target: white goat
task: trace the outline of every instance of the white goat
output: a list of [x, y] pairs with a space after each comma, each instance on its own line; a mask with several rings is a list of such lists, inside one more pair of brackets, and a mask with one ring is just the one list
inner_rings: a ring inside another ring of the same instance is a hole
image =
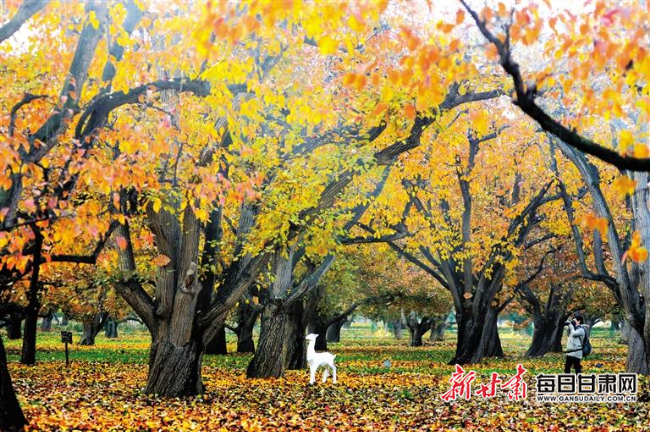
[[335, 355], [327, 352], [323, 352], [317, 353], [315, 350], [315, 345], [318, 334], [310, 334], [305, 337], [309, 342], [307, 350], [307, 360], [310, 370], [310, 384], [314, 384], [317, 370], [320, 366], [327, 367], [324, 372], [322, 382], [325, 383], [331, 369], [332, 372], [332, 379], [333, 383], [337, 383], [336, 371], [336, 367], [334, 364]]

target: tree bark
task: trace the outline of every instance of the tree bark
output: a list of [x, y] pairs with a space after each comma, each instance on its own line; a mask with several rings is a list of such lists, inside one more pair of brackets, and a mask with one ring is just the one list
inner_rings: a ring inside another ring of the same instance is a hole
[[108, 312], [99, 312], [91, 317], [84, 317], [83, 322], [83, 336], [80, 345], [90, 346], [95, 345], [95, 339], [97, 335], [103, 328], [106, 322], [108, 316]]
[[254, 327], [260, 314], [259, 307], [253, 307], [252, 305], [241, 302], [237, 312], [237, 328], [233, 330], [237, 336], [237, 353], [255, 353], [255, 344], [253, 336]]
[[67, 326], [69, 322], [69, 318], [67, 314], [65, 313], [63, 313], [61, 321], [61, 326]]
[[90, 346], [95, 345], [95, 334], [96, 334], [94, 330], [92, 321], [88, 320], [84, 320], [82, 324], [83, 326], [83, 331], [82, 338], [79, 345]]
[[448, 364], [471, 364], [480, 362], [483, 357], [504, 357], [497, 326], [498, 312], [495, 308], [488, 306], [486, 313], [482, 314], [473, 315], [466, 310], [456, 315], [458, 327], [456, 355]]
[[411, 312], [408, 316], [404, 316], [403, 318], [406, 323], [408, 329], [410, 334], [410, 339], [409, 346], [416, 347], [423, 346], [422, 338], [425, 333], [430, 330], [433, 319], [428, 317], [424, 317], [420, 320], [415, 312]]
[[627, 354], [626, 371], [629, 373], [635, 373], [644, 375], [648, 375], [650, 371], [646, 358], [647, 358], [643, 339], [639, 333], [631, 326], [629, 326], [628, 355]]
[[305, 322], [303, 302], [298, 300], [289, 310], [290, 320], [288, 331], [288, 337], [286, 343], [288, 344], [286, 361], [288, 370], [301, 370], [306, 368], [307, 364], [306, 358], [305, 331], [306, 327]]
[[260, 335], [257, 349], [253, 358], [250, 362], [247, 369], [247, 376], [250, 378], [277, 378], [283, 376], [287, 365], [287, 356], [288, 348], [287, 339], [292, 325], [291, 318], [288, 313], [277, 306], [272, 304], [265, 305], [262, 313]]
[[534, 320], [534, 330], [531, 344], [525, 355], [527, 357], [543, 357], [547, 352], [552, 352], [558, 338], [558, 332], [560, 336], [561, 341], [562, 327], [562, 322], [560, 322], [561, 317], [548, 317], [544, 316]]
[[621, 323], [620, 334], [620, 338], [619, 343], [627, 345], [628, 343], [629, 345], [630, 334], [631, 330], [629, 325], [626, 320]]
[[152, 345], [149, 361], [149, 371], [146, 389], [146, 393], [173, 397], [192, 396], [203, 393], [204, 389], [201, 376], [201, 368], [203, 349], [201, 341], [193, 338], [186, 344], [180, 346], [164, 339]]
[[410, 329], [410, 341], [409, 346], [414, 347], [418, 347], [423, 346], [423, 340], [422, 342], [423, 334], [429, 329], [423, 329], [419, 326], [417, 326], [412, 329]]
[[498, 313], [493, 307], [489, 307], [482, 336], [481, 343], [484, 348], [484, 356], [487, 357], [503, 358], [504, 355], [498, 330]]
[[348, 321], [347, 319], [342, 319], [332, 324], [327, 328], [326, 337], [327, 342], [338, 343], [341, 339], [341, 331], [343, 327]]
[[217, 332], [215, 336], [208, 343], [205, 349], [205, 354], [210, 355], [228, 355], [227, 347], [225, 327], [221, 327]]
[[27, 422], [17, 399], [8, 370], [5, 348], [1, 336], [0, 339], [0, 430], [4, 430], [21, 429]]

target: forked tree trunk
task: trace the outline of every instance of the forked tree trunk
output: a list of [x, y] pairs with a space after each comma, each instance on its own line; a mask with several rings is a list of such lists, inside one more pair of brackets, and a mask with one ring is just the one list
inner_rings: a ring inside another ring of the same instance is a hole
[[414, 347], [419, 347], [424, 345], [422, 340], [424, 333], [430, 329], [426, 328], [422, 328], [422, 326], [415, 326], [413, 329], [409, 328], [410, 332], [410, 341], [409, 346]]
[[61, 322], [61, 326], [67, 326], [69, 322], [69, 318], [67, 314], [64, 313], [62, 316]]
[[91, 346], [95, 344], [95, 339], [97, 335], [101, 331], [105, 324], [108, 316], [108, 312], [99, 312], [92, 317], [85, 317], [83, 320], [83, 336], [80, 345]]
[[287, 350], [288, 348], [287, 339], [292, 326], [291, 319], [286, 310], [279, 309], [277, 306], [270, 304], [265, 305], [262, 313], [260, 335], [257, 349], [253, 358], [250, 362], [247, 369], [247, 376], [250, 378], [277, 378], [283, 376], [286, 369]]
[[497, 326], [498, 312], [492, 307], [488, 306], [487, 311], [474, 317], [467, 310], [456, 315], [458, 327], [456, 355], [448, 364], [471, 364], [480, 362], [485, 357], [504, 357]]
[[225, 327], [221, 327], [217, 332], [215, 336], [209, 341], [205, 349], [205, 354], [210, 355], [228, 355]]
[[333, 323], [327, 328], [326, 337], [327, 342], [338, 343], [341, 339], [341, 330], [348, 320], [344, 319]]
[[0, 430], [6, 430], [21, 429], [27, 423], [14, 391], [7, 365], [6, 354], [2, 339], [0, 336]]
[[151, 346], [149, 362], [149, 371], [146, 389], [146, 394], [153, 394], [178, 397], [202, 394], [204, 390], [201, 375], [201, 368], [203, 349], [200, 340], [193, 339], [186, 345], [178, 346], [164, 339]]

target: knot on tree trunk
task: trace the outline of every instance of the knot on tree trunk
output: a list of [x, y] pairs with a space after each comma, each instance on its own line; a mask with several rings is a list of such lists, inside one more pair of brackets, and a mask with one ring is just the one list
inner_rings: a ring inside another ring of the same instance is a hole
[[191, 262], [188, 270], [186, 273], [184, 281], [180, 287], [180, 291], [185, 294], [193, 296], [197, 294], [198, 290], [198, 280], [196, 276], [197, 270], [197, 263]]

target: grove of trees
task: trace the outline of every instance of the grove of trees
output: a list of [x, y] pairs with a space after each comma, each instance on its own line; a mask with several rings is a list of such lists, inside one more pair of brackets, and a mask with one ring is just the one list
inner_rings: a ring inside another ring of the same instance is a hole
[[[27, 0], [0, 4], [0, 320], [11, 338], [23, 338], [21, 363], [35, 364], [37, 320], [64, 316], [83, 323], [84, 344], [92, 345], [99, 331], [116, 332], [119, 321], [139, 320], [151, 335], [146, 393], [167, 397], [193, 396], [204, 392], [201, 370], [204, 353], [224, 353], [226, 328], [238, 336], [237, 352], [255, 353], [246, 371], [249, 378], [281, 377], [287, 369], [305, 368], [305, 331], [318, 333], [317, 350], [339, 341], [342, 325], [359, 312], [410, 332], [409, 345], [420, 346], [427, 331], [439, 338], [452, 310], [458, 327], [452, 364], [468, 364], [503, 355], [497, 323], [505, 309], [530, 316], [535, 328], [529, 358], [559, 350], [563, 322], [578, 309], [594, 320], [619, 320], [629, 328], [627, 371], [648, 374], [650, 361], [649, 244], [650, 11], [642, 3], [580, 2], [559, 7], [549, 3], [356, 1], [326, 2], [153, 2], [132, 0], [69, 2]], [[0, 337], [0, 428], [23, 425], [25, 421], [14, 393]], [[252, 330], [259, 318], [260, 338], [254, 341]]]

